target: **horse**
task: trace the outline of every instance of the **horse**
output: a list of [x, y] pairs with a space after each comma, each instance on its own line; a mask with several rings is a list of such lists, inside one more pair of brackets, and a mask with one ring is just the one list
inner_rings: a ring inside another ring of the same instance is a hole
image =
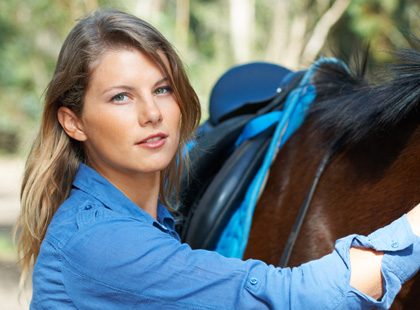
[[[292, 267], [319, 258], [331, 252], [337, 239], [353, 233], [366, 235], [398, 218], [420, 202], [420, 121], [420, 52], [413, 49], [400, 49], [394, 53], [398, 60], [387, 65], [378, 75], [379, 82], [368, 82], [365, 74], [366, 62], [362, 61], [356, 70], [348, 71], [337, 66], [325, 64], [316, 71], [312, 82], [315, 86], [317, 94], [312, 106], [308, 111], [305, 121], [280, 150], [271, 167], [266, 186], [256, 206], [247, 246], [243, 258], [259, 259], [269, 264], [278, 265], [289, 236], [315, 176], [319, 171], [320, 164], [324, 159], [326, 164], [309, 202], [307, 212], [286, 266]], [[390, 309], [417, 309], [420, 302], [420, 273], [405, 284]]]

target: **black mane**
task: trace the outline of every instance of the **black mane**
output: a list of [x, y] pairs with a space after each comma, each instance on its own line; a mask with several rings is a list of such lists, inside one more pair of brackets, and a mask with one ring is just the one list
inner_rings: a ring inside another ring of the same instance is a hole
[[412, 49], [401, 49], [394, 54], [397, 58], [397, 62], [386, 65], [380, 76], [381, 81], [371, 85], [366, 79], [364, 72], [365, 60], [360, 61], [356, 69], [350, 72], [343, 68], [329, 64], [321, 66], [315, 74], [313, 82], [317, 90], [317, 97], [314, 104], [308, 113], [308, 119], [312, 119], [318, 128], [330, 136], [332, 140], [331, 144], [333, 152], [351, 147], [376, 135], [391, 131], [411, 115], [420, 111], [420, 51]]

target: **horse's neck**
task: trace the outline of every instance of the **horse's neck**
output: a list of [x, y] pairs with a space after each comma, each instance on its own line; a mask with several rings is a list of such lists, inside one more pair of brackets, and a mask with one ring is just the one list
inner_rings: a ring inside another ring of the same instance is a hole
[[[329, 253], [338, 238], [353, 233], [367, 234], [377, 227], [383, 226], [402, 214], [411, 206], [420, 201], [420, 161], [416, 159], [420, 153], [420, 131], [416, 117], [412, 117], [393, 130], [369, 138], [333, 158], [322, 175], [309, 209], [306, 219], [291, 259], [291, 264], [296, 265]], [[329, 143], [324, 136], [319, 134], [315, 125], [309, 121], [305, 123], [290, 139], [280, 151], [272, 167], [266, 188], [256, 208], [253, 225], [245, 257], [259, 258], [273, 264], [277, 263], [288, 235], [313, 179], [318, 165], [327, 149]]]
[[[317, 246], [310, 248], [302, 246], [300, 252], [295, 253], [295, 257], [308, 255], [311, 259], [317, 256], [326, 254], [332, 247], [335, 240], [343, 236], [353, 233], [368, 234], [373, 230], [383, 226], [400, 216], [415, 204], [420, 202], [420, 162], [417, 158], [420, 153], [420, 129], [417, 115], [412, 115], [398, 126], [371, 136], [355, 145], [333, 158], [326, 169], [319, 183], [308, 213], [307, 222], [302, 231], [302, 238], [310, 238]], [[319, 143], [316, 139], [312, 139], [313, 143]], [[317, 157], [314, 161], [320, 161]], [[329, 248], [325, 247], [328, 243]]]

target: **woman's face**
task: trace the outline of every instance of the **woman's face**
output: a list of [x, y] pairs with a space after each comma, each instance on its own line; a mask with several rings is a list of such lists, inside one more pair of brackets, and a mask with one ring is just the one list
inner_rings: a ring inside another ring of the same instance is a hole
[[[86, 94], [83, 112], [80, 120], [86, 137], [84, 143], [91, 166], [104, 176], [112, 179], [112, 176], [130, 174], [137, 177], [146, 174], [157, 173], [166, 168], [174, 156], [178, 146], [180, 137], [180, 109], [172, 90], [168, 79], [161, 67], [153, 60], [140, 51], [133, 49], [108, 50], [100, 59], [92, 74]], [[162, 56], [167, 67], [170, 68], [166, 57]]]

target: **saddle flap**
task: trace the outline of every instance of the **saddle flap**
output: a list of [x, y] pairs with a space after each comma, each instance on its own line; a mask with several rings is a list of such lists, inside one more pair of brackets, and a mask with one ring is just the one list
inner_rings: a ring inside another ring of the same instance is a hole
[[220, 169], [223, 164], [227, 159], [233, 150], [233, 146], [244, 127], [254, 116], [252, 115], [244, 115], [224, 122], [217, 127], [211, 128], [210, 132], [203, 132], [197, 135], [192, 148], [189, 153], [190, 169], [183, 169], [180, 182], [179, 191], [179, 212], [184, 215], [189, 214], [189, 211], [195, 200], [201, 198], [201, 191], [206, 188], [209, 182]]
[[193, 248], [199, 248], [213, 250], [230, 218], [240, 204], [250, 183], [251, 183], [264, 158], [266, 150], [271, 140], [270, 137], [274, 129], [274, 125], [267, 129], [267, 130], [255, 137], [245, 141], [237, 148], [223, 165], [201, 197], [194, 206], [190, 209], [189, 220], [185, 224], [182, 239], [186, 242]]

